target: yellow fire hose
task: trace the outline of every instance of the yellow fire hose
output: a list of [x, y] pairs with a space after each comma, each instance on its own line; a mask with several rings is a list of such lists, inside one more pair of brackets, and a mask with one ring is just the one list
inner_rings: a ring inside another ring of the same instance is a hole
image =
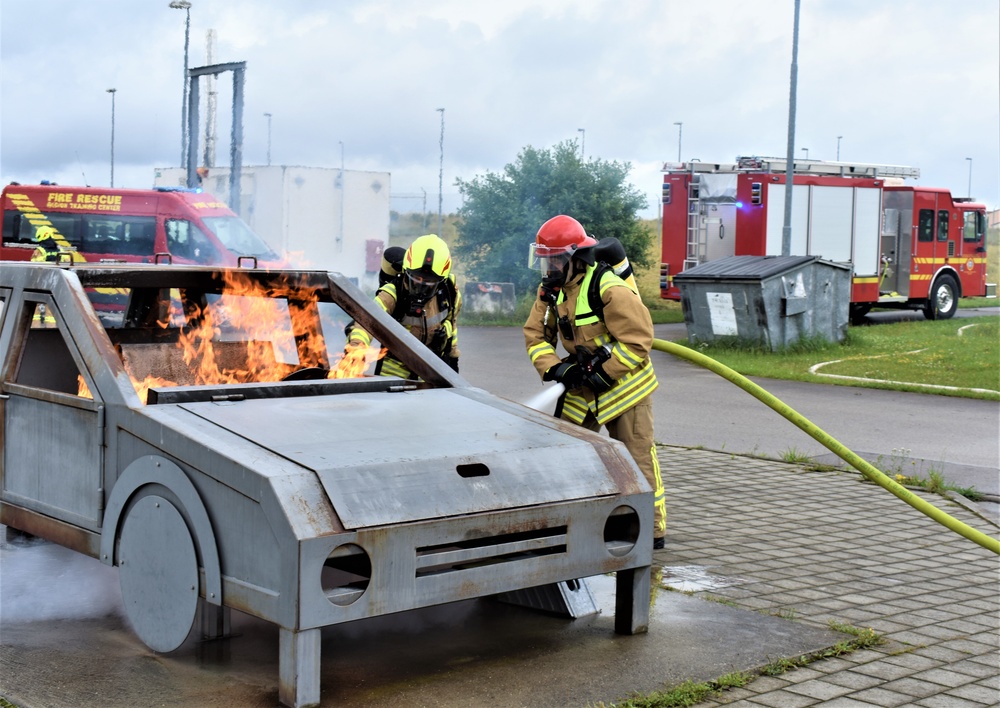
[[745, 377], [719, 362], [682, 345], [654, 338], [653, 349], [667, 353], [689, 361], [712, 371], [738, 386], [781, 415], [858, 470], [870, 481], [884, 488], [930, 518], [988, 550], [1000, 556], [1000, 541], [969, 526], [917, 496], [840, 443], [796, 411]]

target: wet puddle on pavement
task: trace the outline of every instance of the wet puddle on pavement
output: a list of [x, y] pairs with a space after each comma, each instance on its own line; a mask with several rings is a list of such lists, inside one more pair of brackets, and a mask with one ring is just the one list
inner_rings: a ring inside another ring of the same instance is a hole
[[662, 576], [661, 585], [670, 587], [681, 592], [693, 592], [719, 589], [746, 583], [745, 579], [736, 577], [711, 575], [706, 567], [692, 565], [688, 566], [666, 566], [662, 568]]

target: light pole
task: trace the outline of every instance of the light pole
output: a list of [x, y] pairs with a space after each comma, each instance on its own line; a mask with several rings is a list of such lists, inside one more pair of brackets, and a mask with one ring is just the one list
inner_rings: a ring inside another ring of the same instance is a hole
[[188, 75], [189, 42], [190, 30], [190, 13], [191, 3], [187, 0], [172, 0], [168, 6], [173, 9], [182, 9], [186, 11], [184, 49], [184, 75], [182, 105], [182, 153], [181, 166], [187, 171], [188, 147], [188, 98], [190, 82]]
[[437, 111], [441, 113], [440, 122], [440, 152], [439, 175], [438, 224], [437, 234], [441, 237], [442, 231], [442, 215], [443, 193], [443, 156], [444, 134], [444, 108], [438, 108]]
[[678, 156], [677, 161], [681, 163], [681, 156], [682, 126], [682, 122], [675, 122], [674, 125], [678, 126]]
[[267, 166], [271, 166], [271, 134], [272, 114], [268, 112], [263, 113], [267, 120]]
[[967, 195], [971, 200], [971, 189], [972, 167], [972, 163], [973, 161], [971, 157], [964, 158], [969, 162], [969, 166], [968, 187]]
[[789, 109], [787, 145], [786, 154], [786, 187], [784, 197], [784, 208], [782, 234], [782, 246], [781, 255], [786, 256], [790, 255], [791, 245], [791, 222], [793, 202], [795, 125], [797, 86], [797, 63], [800, 5], [800, 0], [794, 0], [794, 10], [792, 56], [790, 74]]
[[805, 153], [805, 159], [808, 160], [809, 158], [809, 149], [804, 147], [803, 148], [799, 148]]
[[578, 128], [577, 130], [581, 135], [581, 160], [583, 160], [585, 156], [585, 128]]
[[115, 100], [116, 88], [110, 88], [105, 91], [111, 94], [111, 131], [110, 154], [110, 186], [114, 188], [114, 156], [115, 134]]
[[840, 157], [840, 142], [843, 136], [837, 136], [837, 160], [839, 163]]

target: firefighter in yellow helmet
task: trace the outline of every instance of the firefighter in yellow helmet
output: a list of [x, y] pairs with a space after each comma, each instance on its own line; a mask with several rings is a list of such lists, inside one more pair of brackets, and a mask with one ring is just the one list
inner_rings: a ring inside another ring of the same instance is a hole
[[[61, 250], [56, 241], [56, 231], [50, 226], [41, 226], [36, 231], [34, 237], [37, 245], [31, 257], [31, 262], [51, 262], [58, 261]], [[32, 320], [31, 328], [55, 328], [56, 320], [45, 304], [37, 303]]]
[[38, 243], [30, 259], [33, 262], [58, 262], [62, 250], [57, 242], [55, 229], [49, 226], [39, 226], [35, 232], [34, 239]]
[[[523, 330], [529, 358], [543, 380], [563, 383], [566, 389], [557, 406], [556, 415], [597, 432], [604, 425], [611, 437], [624, 443], [654, 492], [654, 548], [663, 548], [666, 525], [665, 495], [654, 442], [651, 394], [658, 385], [650, 359], [654, 330], [649, 312], [636, 291], [608, 265], [596, 261], [597, 240], [587, 235], [582, 225], [574, 218], [561, 214], [542, 224], [531, 247], [530, 264], [543, 272], [543, 280]], [[560, 340], [568, 355], [562, 359], [555, 350]]]
[[[457, 287], [448, 246], [438, 235], [429, 234], [417, 238], [403, 254], [401, 263], [389, 262], [393, 249], [387, 249], [380, 278], [381, 285], [376, 293], [376, 302], [454, 370], [458, 371], [459, 357], [457, 319], [461, 306], [461, 297]], [[418, 378], [389, 351], [376, 365], [376, 374], [411, 379]], [[349, 346], [370, 346], [372, 335], [355, 325], [349, 332]]]

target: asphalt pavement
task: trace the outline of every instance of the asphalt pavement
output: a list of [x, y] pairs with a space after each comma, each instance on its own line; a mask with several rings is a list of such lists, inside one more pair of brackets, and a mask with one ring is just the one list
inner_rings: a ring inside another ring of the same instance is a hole
[[[754, 377], [753, 381], [858, 455], [891, 474], [926, 477], [932, 472], [941, 472], [946, 480], [962, 487], [972, 487], [988, 496], [981, 509], [1000, 521], [1000, 402], [920, 393], [777, 380]], [[660, 387], [653, 395], [656, 440], [660, 443], [774, 458], [809, 458], [821, 464], [844, 464], [829, 449], [739, 388], [706, 369], [661, 352], [652, 353]], [[544, 389], [525, 353], [523, 338], [517, 327], [466, 327], [461, 329], [462, 373], [472, 384], [517, 402], [527, 401]], [[683, 323], [655, 326], [656, 338], [673, 341], [686, 338], [686, 329]], [[921, 314], [902, 311], [872, 313], [868, 318], [875, 322], [923, 318]], [[960, 317], [996, 316], [1000, 307], [981, 310], [959, 310]]]

